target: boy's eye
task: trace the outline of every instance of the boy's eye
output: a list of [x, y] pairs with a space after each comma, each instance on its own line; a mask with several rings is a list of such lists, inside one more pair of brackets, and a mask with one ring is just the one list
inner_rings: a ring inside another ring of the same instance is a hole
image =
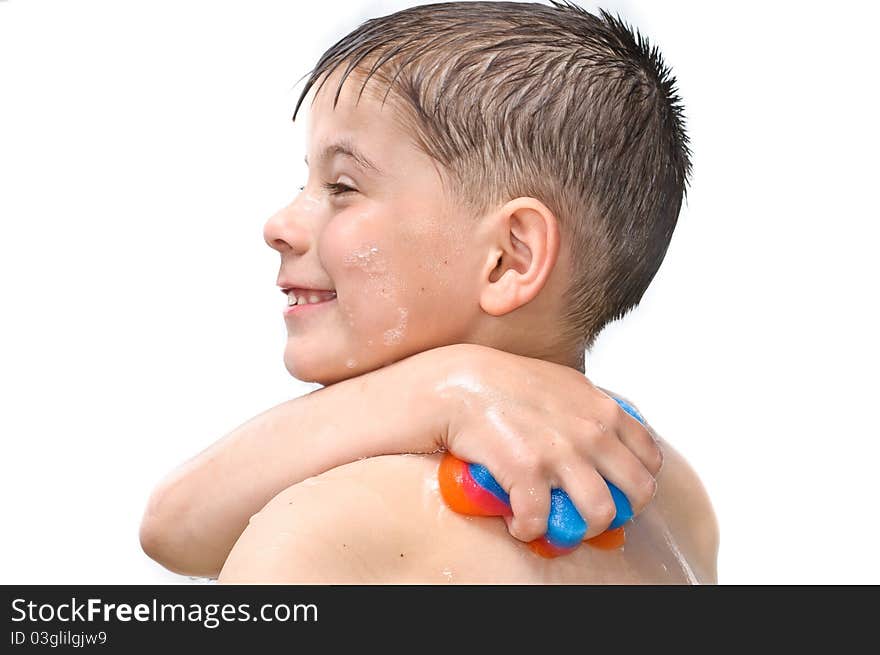
[[350, 192], [354, 192], [356, 190], [344, 184], [338, 183], [323, 183], [322, 187], [333, 195], [342, 195]]
[[[356, 190], [346, 185], [339, 183], [323, 183], [322, 187], [333, 195], [342, 195], [351, 192], [355, 192]], [[305, 187], [303, 186], [298, 187], [299, 191], [304, 191]]]

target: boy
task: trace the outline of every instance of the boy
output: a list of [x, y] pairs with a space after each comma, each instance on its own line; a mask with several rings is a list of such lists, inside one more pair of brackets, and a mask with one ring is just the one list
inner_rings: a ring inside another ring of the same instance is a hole
[[[145, 552], [174, 571], [219, 577], [219, 582], [354, 583], [716, 582], [717, 525], [708, 499], [695, 473], [665, 442], [661, 451], [648, 432], [584, 377], [584, 353], [603, 326], [636, 305], [663, 259], [680, 207], [691, 165], [678, 102], [658, 54], [606, 12], [594, 17], [573, 5], [478, 2], [418, 6], [367, 22], [324, 53], [296, 106], [319, 81], [309, 117], [309, 181], [295, 201], [267, 221], [263, 236], [282, 255], [278, 284], [287, 297], [285, 366], [293, 376], [326, 386], [254, 418], [180, 468], [153, 492], [140, 534]], [[620, 487], [639, 516], [626, 526], [626, 547], [607, 551], [586, 547], [554, 560], [541, 559], [523, 545], [546, 531], [550, 488], [565, 488], [594, 536], [607, 528], [615, 513], [603, 477]], [[464, 517], [447, 510], [436, 487], [440, 448], [487, 466], [511, 497], [512, 520]]]

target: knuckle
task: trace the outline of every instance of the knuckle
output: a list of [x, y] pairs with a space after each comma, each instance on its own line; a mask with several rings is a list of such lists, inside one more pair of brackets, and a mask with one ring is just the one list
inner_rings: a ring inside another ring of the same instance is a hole
[[610, 396], [606, 396], [603, 400], [603, 408], [605, 417], [608, 422], [613, 425], [618, 425], [621, 421], [624, 411], [616, 400]]
[[520, 473], [526, 473], [532, 471], [537, 470], [540, 465], [540, 454], [533, 446], [526, 442], [522, 441], [513, 444], [505, 458], [511, 467]]
[[599, 419], [595, 418], [584, 419], [584, 435], [588, 443], [592, 446], [597, 446], [607, 441], [610, 437], [609, 431], [607, 425]]
[[537, 452], [530, 449], [526, 449], [518, 454], [515, 460], [514, 468], [520, 476], [526, 479], [531, 479], [539, 475], [543, 468], [543, 463], [541, 455]]
[[578, 452], [572, 440], [558, 435], [550, 439], [549, 443], [552, 445], [552, 456], [555, 461], [560, 462], [570, 462], [576, 460]]
[[556, 463], [574, 455], [574, 450], [568, 442], [558, 434], [552, 434], [540, 443], [533, 446], [525, 446], [516, 454], [514, 467], [522, 478], [533, 482], [545, 478]]

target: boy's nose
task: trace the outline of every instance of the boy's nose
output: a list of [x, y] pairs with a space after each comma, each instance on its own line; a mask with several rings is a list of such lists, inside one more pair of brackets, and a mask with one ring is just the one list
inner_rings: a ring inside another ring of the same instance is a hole
[[302, 254], [308, 251], [310, 242], [310, 233], [303, 221], [297, 219], [293, 205], [293, 203], [277, 212], [266, 221], [263, 233], [265, 242], [272, 248], [280, 252], [291, 251], [295, 254]]

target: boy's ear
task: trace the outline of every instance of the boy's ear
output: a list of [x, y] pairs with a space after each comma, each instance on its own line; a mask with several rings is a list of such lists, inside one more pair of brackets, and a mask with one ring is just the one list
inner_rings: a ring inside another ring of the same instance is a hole
[[544, 204], [534, 198], [522, 197], [510, 201], [489, 219], [489, 253], [483, 273], [485, 282], [480, 295], [480, 303], [483, 310], [494, 316], [504, 315], [526, 304], [535, 298], [547, 282], [557, 261], [559, 246], [559, 235], [556, 217]]

